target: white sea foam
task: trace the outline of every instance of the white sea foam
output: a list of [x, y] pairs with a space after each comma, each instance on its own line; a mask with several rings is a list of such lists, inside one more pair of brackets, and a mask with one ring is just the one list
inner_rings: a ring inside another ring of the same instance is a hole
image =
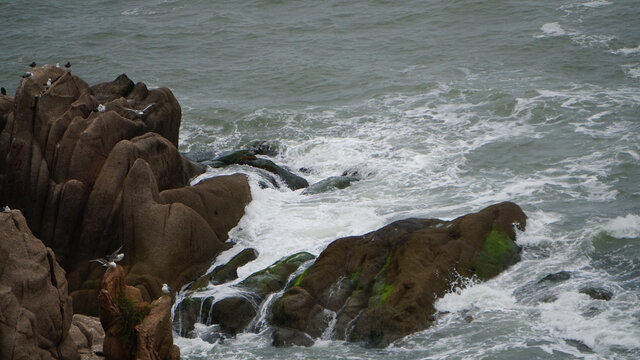
[[604, 0], [597, 0], [595, 1], [590, 1], [582, 3], [579, 4], [579, 5], [590, 8], [597, 8], [607, 6], [612, 4], [612, 2]]
[[563, 215], [551, 212], [547, 212], [540, 210], [527, 213], [528, 217], [526, 227], [526, 231], [517, 231], [516, 241], [519, 246], [527, 246], [538, 245], [544, 243], [551, 243], [558, 240], [557, 235], [552, 232], [550, 225], [562, 221]]
[[435, 309], [440, 312], [449, 312], [453, 313], [470, 311], [476, 313], [487, 311], [498, 311], [505, 312], [515, 308], [516, 302], [510, 291], [493, 283], [481, 283], [463, 289], [459, 289], [444, 296], [435, 302]]
[[603, 225], [603, 229], [609, 234], [614, 237], [619, 238], [640, 238], [640, 216], [636, 214], [628, 214], [623, 217], [617, 217]]
[[580, 341], [595, 351], [604, 352], [611, 346], [619, 346], [631, 349], [640, 347], [640, 329], [633, 322], [633, 318], [618, 312], [604, 305], [603, 311], [594, 316], [584, 316], [585, 311], [593, 308], [595, 300], [584, 294], [569, 291], [561, 294], [555, 302], [539, 304], [540, 316], [540, 321], [538, 325], [543, 331], [547, 330], [554, 337], [563, 339]]
[[558, 22], [553, 22], [551, 23], [546, 23], [539, 29], [545, 34], [543, 35], [538, 35], [535, 37], [554, 37], [563, 36], [567, 35], [566, 29], [565, 31]]
[[626, 75], [632, 78], [640, 79], [640, 63], [635, 63], [633, 64], [629, 64], [623, 65], [621, 66], [623, 70]]
[[612, 50], [611, 53], [613, 54], [620, 55], [624, 55], [626, 56], [631, 55], [640, 54], [640, 45], [637, 46], [632, 48], [623, 48], [616, 50]]

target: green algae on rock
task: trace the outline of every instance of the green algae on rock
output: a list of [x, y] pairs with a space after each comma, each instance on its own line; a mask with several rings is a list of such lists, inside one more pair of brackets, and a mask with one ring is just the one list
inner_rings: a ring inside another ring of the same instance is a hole
[[[459, 276], [488, 279], [519, 260], [519, 248], [513, 240], [516, 235], [513, 225], [523, 230], [527, 221], [524, 212], [514, 203], [506, 202], [491, 206], [477, 213], [469, 214], [450, 221], [435, 219], [414, 219], [399, 220], [371, 233], [339, 239], [330, 244], [315, 261], [272, 306], [273, 324], [282, 329], [290, 329], [307, 334], [312, 338], [320, 337], [364, 343], [368, 346], [383, 347], [408, 334], [425, 329], [433, 323], [436, 299], [446, 294]], [[326, 313], [332, 314], [330, 322]], [[278, 346], [282, 341], [273, 341]]]

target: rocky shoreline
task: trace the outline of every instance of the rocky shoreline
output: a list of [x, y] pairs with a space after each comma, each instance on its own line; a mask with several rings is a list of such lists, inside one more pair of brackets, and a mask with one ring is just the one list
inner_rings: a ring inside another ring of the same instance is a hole
[[[249, 148], [212, 156], [182, 155], [177, 149], [181, 115], [180, 105], [168, 88], [148, 89], [144, 83], [135, 83], [124, 74], [111, 81], [91, 86], [66, 69], [48, 65], [34, 68], [23, 78], [14, 96], [0, 95], [0, 206], [7, 206], [0, 216], [0, 255], [7, 259], [0, 267], [0, 359], [40, 358], [75, 359], [103, 355], [108, 359], [179, 359], [179, 349], [174, 346], [170, 315], [172, 294], [190, 283], [189, 295], [177, 306], [178, 334], [190, 337], [194, 323], [220, 324], [223, 337], [247, 330], [260, 305], [273, 295], [284, 293], [273, 301], [268, 319], [274, 327], [274, 346], [312, 345], [314, 338], [324, 337], [381, 347], [432, 324], [434, 300], [448, 291], [457, 276], [489, 279], [519, 260], [519, 248], [515, 243], [514, 224], [523, 231], [527, 217], [515, 203], [501, 203], [451, 221], [432, 219], [405, 219], [371, 233], [335, 240], [316, 259], [309, 253], [293, 254], [237, 283], [246, 295], [221, 299], [198, 297], [198, 290], [229, 282], [237, 277], [236, 269], [260, 255], [248, 249], [223, 268], [204, 274], [219, 253], [231, 247], [227, 234], [244, 215], [244, 208], [251, 200], [251, 191], [245, 174], [214, 177], [190, 186], [190, 180], [204, 172], [207, 166], [219, 167], [237, 164], [261, 169], [265, 186], [284, 186], [308, 196], [345, 187], [361, 178], [358, 174], [344, 174], [310, 185], [304, 178], [264, 157], [278, 150], [263, 141]], [[117, 265], [104, 267], [93, 260], [120, 248], [126, 257]], [[104, 333], [96, 329], [97, 320], [80, 316], [99, 316]], [[162, 292], [166, 283], [173, 293]]]

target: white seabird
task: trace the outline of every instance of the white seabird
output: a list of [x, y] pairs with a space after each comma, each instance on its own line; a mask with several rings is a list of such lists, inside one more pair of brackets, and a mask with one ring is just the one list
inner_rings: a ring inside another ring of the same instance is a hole
[[124, 258], [125, 254], [120, 252], [122, 249], [124, 245], [125, 244], [122, 245], [112, 253], [104, 257], [109, 261], [116, 262], [116, 263], [120, 261]]
[[113, 261], [108, 261], [102, 258], [92, 259], [91, 261], [99, 262], [101, 264], [105, 267], [109, 268], [114, 269], [117, 267], [116, 263]]
[[8, 206], [4, 206], [2, 212], [6, 213], [10, 213], [11, 211], [11, 210]]
[[123, 109], [134, 113], [139, 116], [143, 116], [149, 109], [155, 105], [155, 103], [151, 103], [143, 109], [141, 110], [134, 109], [128, 108], [123, 107]]
[[170, 289], [169, 287], [165, 282], [162, 287], [162, 292], [167, 295], [171, 294], [170, 293]]
[[23, 77], [21, 78], [29, 78], [33, 77], [33, 73], [31, 72], [27, 72], [21, 76]]
[[49, 78], [46, 83], [46, 87], [49, 88], [52, 84], [51, 78]]
[[99, 104], [97, 108], [98, 112], [102, 112], [101, 113], [106, 111], [106, 109], [105, 105], [101, 104]]

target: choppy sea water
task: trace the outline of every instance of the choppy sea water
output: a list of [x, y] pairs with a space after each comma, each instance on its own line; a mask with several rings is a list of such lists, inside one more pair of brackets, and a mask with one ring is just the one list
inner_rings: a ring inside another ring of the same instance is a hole
[[[13, 94], [28, 63], [73, 63], [72, 71], [91, 83], [111, 80], [123, 72], [136, 81], [171, 88], [183, 107], [180, 150], [220, 152], [238, 148], [255, 138], [279, 144], [281, 152], [274, 160], [293, 169], [308, 168], [304, 175], [311, 183], [352, 169], [367, 176], [347, 189], [309, 196], [283, 189], [260, 189], [256, 172], [240, 167], [208, 171], [206, 176], [242, 171], [250, 174], [253, 200], [240, 224], [230, 234], [237, 245], [224, 259], [245, 247], [255, 247], [261, 256], [238, 271], [241, 278], [301, 249], [317, 254], [335, 238], [369, 232], [397, 219], [416, 216], [450, 219], [506, 199], [518, 203], [530, 217], [527, 230], [517, 240], [523, 248], [523, 260], [491, 281], [454, 290], [438, 302], [439, 318], [433, 327], [405, 338], [385, 349], [366, 349], [356, 345], [320, 339], [312, 348], [273, 349], [268, 329], [212, 344], [199, 339], [176, 338], [184, 359], [330, 358], [369, 359], [515, 359], [640, 359], [640, 18], [640, 3], [631, 0], [499, 1], [208, 1], [204, 0], [128, 1], [70, 1], [61, 2], [4, 0], [0, 2], [0, 84]], [[586, 287], [604, 288], [614, 294], [610, 301], [595, 300], [579, 292]], [[570, 272], [567, 281], [538, 284], [547, 274]]]

